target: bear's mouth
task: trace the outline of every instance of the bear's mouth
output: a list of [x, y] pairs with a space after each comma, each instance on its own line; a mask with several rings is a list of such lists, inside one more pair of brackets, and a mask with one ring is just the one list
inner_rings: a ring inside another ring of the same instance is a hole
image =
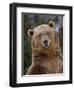
[[44, 49], [45, 48], [49, 48], [49, 44], [47, 43], [45, 44], [43, 44]]

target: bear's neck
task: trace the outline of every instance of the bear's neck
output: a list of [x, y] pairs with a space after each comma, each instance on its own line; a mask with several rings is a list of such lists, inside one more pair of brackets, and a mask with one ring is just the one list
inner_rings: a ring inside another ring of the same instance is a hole
[[50, 51], [52, 50], [48, 51], [44, 52], [46, 51], [40, 51], [40, 52], [36, 50], [34, 50], [33, 49], [32, 54], [33, 52], [32, 59], [34, 63], [39, 63], [49, 62], [54, 59], [53, 58], [57, 59], [56, 58], [58, 55], [58, 53], [54, 51]]

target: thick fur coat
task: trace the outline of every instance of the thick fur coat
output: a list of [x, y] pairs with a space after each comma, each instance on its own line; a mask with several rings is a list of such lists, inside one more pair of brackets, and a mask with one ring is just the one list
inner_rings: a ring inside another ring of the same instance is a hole
[[[51, 20], [48, 25], [46, 24], [41, 25], [37, 27], [33, 30], [29, 30], [28, 33], [31, 37], [32, 39], [31, 43], [32, 41], [32, 63], [28, 70], [26, 74], [30, 75], [35, 74], [50, 74], [59, 73], [63, 73], [63, 60], [61, 52], [59, 43], [59, 39], [54, 30], [55, 28], [54, 24]], [[46, 40], [49, 42], [47, 44], [43, 42]], [[48, 46], [45, 46], [46, 45]]]

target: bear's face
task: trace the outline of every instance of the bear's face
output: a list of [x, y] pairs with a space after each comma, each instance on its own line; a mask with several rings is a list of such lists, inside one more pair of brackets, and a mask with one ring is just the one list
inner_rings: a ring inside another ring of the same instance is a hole
[[28, 34], [32, 37], [32, 43], [33, 47], [40, 48], [40, 49], [45, 48], [46, 49], [50, 48], [52, 43], [54, 40], [54, 23], [53, 22], [49, 22], [48, 26], [47, 24], [43, 24], [37, 27], [33, 30], [28, 30]]

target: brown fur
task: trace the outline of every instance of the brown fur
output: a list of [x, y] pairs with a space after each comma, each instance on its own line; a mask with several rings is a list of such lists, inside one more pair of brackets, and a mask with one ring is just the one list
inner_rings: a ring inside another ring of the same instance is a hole
[[[35, 74], [48, 74], [59, 73], [63, 73], [63, 60], [62, 55], [60, 49], [59, 42], [58, 38], [55, 33], [53, 29], [52, 31], [51, 35], [52, 33], [51, 38], [51, 43], [50, 48], [46, 49], [41, 46], [40, 43], [39, 39], [37, 39], [38, 37], [37, 35], [34, 39], [34, 35], [32, 38], [32, 63], [27, 72], [28, 75]], [[53, 28], [49, 27], [49, 28], [47, 26], [47, 29], [51, 29], [50, 30]], [[45, 29], [44, 32], [46, 32]], [[40, 28], [41, 30], [41, 27]]]

